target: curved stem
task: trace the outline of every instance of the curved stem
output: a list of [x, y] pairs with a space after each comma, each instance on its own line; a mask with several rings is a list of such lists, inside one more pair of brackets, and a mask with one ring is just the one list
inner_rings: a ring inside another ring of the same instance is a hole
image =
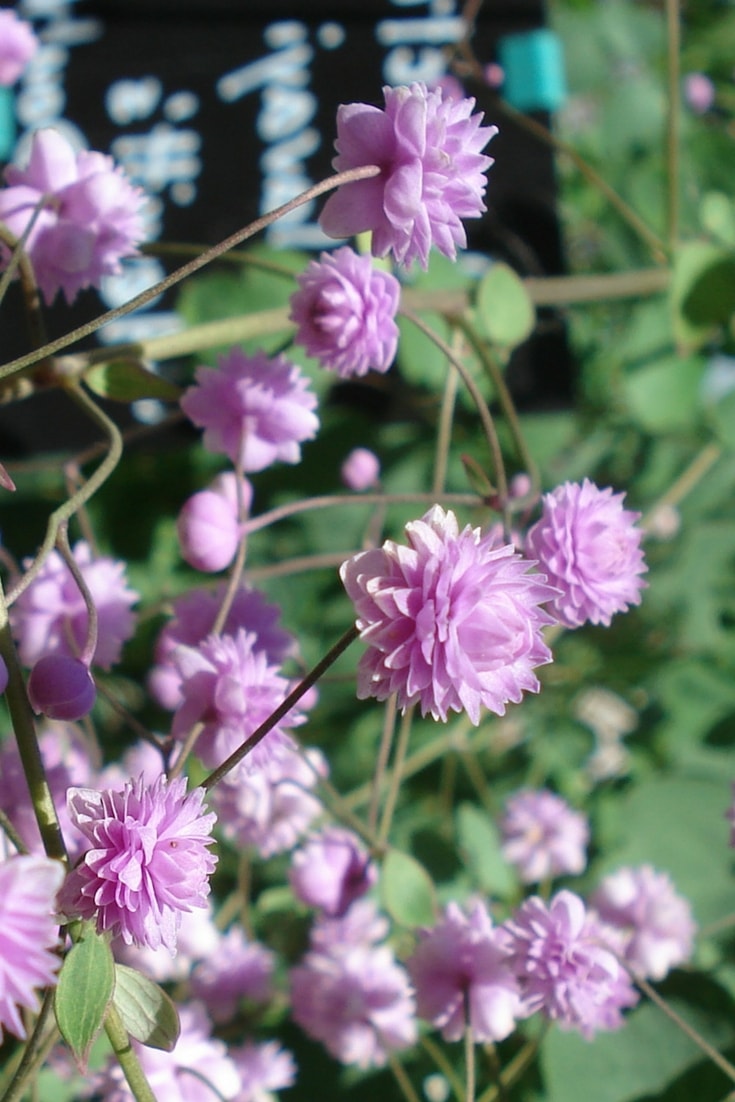
[[110, 322], [124, 316], [145, 305], [204, 267], [232, 248], [253, 236], [293, 210], [319, 196], [344, 184], [379, 175], [381, 170], [378, 166], [368, 165], [337, 174], [314, 185], [291, 200], [239, 230], [181, 267], [150, 288], [137, 295], [121, 306], [106, 312], [90, 322], [45, 345], [37, 352], [20, 357], [0, 367], [0, 378], [4, 378], [21, 370], [95, 332]]
[[25, 245], [44, 205], [43, 198], [37, 205], [20, 238], [13, 236], [4, 224], [0, 222], [0, 240], [13, 250], [9, 263], [0, 280], [0, 303], [3, 299], [9, 283], [17, 269], [26, 311], [26, 319], [32, 348], [38, 348], [45, 344], [46, 338], [44, 322], [41, 310], [40, 296], [33, 265], [25, 249]]
[[376, 493], [365, 493], [326, 495], [300, 500], [282, 505], [250, 519], [247, 523], [248, 534], [264, 529], [277, 522], [308, 511], [336, 506], [355, 505], [392, 505], [419, 504], [432, 505], [438, 502], [473, 507], [484, 504], [477, 494], [463, 493], [446, 493], [438, 494], [421, 492], [400, 494]]
[[88, 622], [85, 644], [77, 657], [88, 667], [92, 664], [97, 647], [98, 635], [98, 618], [97, 609], [92, 595], [80, 569], [73, 555], [68, 538], [68, 521], [59, 524], [56, 541], [56, 546], [76, 584], [84, 602], [87, 613]]

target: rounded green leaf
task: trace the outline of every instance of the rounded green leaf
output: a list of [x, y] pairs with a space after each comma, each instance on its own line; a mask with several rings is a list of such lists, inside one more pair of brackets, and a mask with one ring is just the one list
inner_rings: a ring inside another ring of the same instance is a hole
[[85, 1071], [91, 1045], [102, 1027], [115, 987], [115, 971], [113, 957], [107, 940], [91, 929], [85, 929], [83, 935], [68, 953], [61, 970], [55, 994], [54, 1006], [57, 1025], [81, 1069]]
[[180, 396], [180, 389], [169, 381], [149, 370], [139, 360], [132, 358], [125, 358], [91, 367], [84, 375], [84, 383], [98, 396], [112, 400], [128, 403], [142, 399], [158, 399], [164, 401], [176, 401]]
[[729, 320], [735, 311], [735, 258], [722, 248], [700, 241], [693, 241], [681, 247], [675, 259], [671, 290], [674, 315], [674, 330], [677, 341], [685, 347], [696, 348], [708, 342]]
[[508, 349], [516, 347], [529, 337], [535, 327], [535, 309], [524, 283], [515, 271], [506, 263], [498, 262], [492, 265], [479, 284], [476, 300], [478, 327], [491, 342]]
[[456, 823], [459, 846], [466, 865], [476, 886], [493, 897], [506, 899], [511, 897], [516, 888], [516, 879], [509, 864], [502, 857], [499, 831], [487, 812], [469, 803], [462, 803], [457, 810]]
[[701, 414], [700, 386], [705, 364], [701, 357], [695, 356], [684, 359], [673, 355], [659, 359], [627, 375], [624, 385], [624, 394], [631, 414], [645, 430], [652, 433], [665, 432], [688, 428], [696, 424]]
[[116, 978], [114, 1004], [129, 1035], [146, 1046], [169, 1052], [173, 1050], [179, 1037], [180, 1027], [177, 1011], [171, 999], [158, 985], [134, 969], [117, 963], [115, 967]]
[[398, 924], [409, 927], [415, 927], [434, 924], [436, 907], [434, 885], [427, 871], [416, 859], [409, 855], [396, 850], [391, 850], [384, 861], [381, 876], [381, 895], [384, 908]]

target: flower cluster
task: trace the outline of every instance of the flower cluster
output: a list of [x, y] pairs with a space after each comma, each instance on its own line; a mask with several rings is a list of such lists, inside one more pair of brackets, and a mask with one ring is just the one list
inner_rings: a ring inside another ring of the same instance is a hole
[[500, 824], [503, 841], [502, 852], [505, 859], [517, 868], [521, 880], [525, 883], [539, 883], [564, 874], [579, 875], [586, 867], [586, 848], [589, 838], [589, 829], [585, 815], [572, 810], [562, 798], [548, 791], [523, 790], [515, 794], [507, 801]]

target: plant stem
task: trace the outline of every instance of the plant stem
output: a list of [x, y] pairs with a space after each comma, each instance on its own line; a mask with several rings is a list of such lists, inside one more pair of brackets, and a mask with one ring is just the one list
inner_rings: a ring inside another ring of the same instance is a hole
[[464, 1087], [462, 1082], [450, 1062], [444, 1054], [439, 1045], [427, 1035], [423, 1035], [418, 1039], [421, 1046], [433, 1061], [449, 1083], [458, 1102], [463, 1102], [464, 1096]]
[[420, 1102], [419, 1097], [412, 1084], [405, 1070], [393, 1053], [389, 1053], [388, 1058], [388, 1062], [392, 1072], [403, 1095], [407, 1102]]
[[17, 1102], [25, 1091], [29, 1080], [44, 1061], [50, 1050], [58, 1039], [59, 1033], [53, 1021], [50, 1029], [45, 1030], [52, 1011], [54, 996], [54, 988], [46, 989], [41, 1007], [32, 1032], [22, 1052], [20, 1059], [7, 1087], [0, 1098], [0, 1102]]
[[364, 493], [325, 495], [287, 503], [252, 518], [247, 523], [247, 534], [266, 528], [279, 521], [313, 510], [338, 506], [365, 505], [402, 505], [406, 504], [431, 505], [440, 502], [471, 507], [481, 505], [482, 501], [476, 494], [464, 493], [409, 493], [395, 494], [372, 492]]
[[105, 1020], [105, 1029], [109, 1041], [136, 1102], [156, 1102], [156, 1099], [147, 1080], [118, 1012], [112, 1004], [108, 1008]]
[[378, 846], [382, 850], [387, 843], [400, 788], [404, 776], [403, 771], [411, 732], [414, 710], [413, 704], [403, 714], [399, 730], [389, 788], [384, 806], [378, 838]]
[[669, 249], [673, 255], [678, 240], [679, 222], [679, 171], [680, 149], [680, 13], [678, 0], [665, 0], [667, 43], [667, 67], [668, 103], [666, 129], [666, 150], [668, 193], [667, 198], [667, 237]]
[[475, 1046], [472, 1028], [469, 1019], [468, 1015], [464, 1035], [465, 1069], [466, 1080], [465, 1081], [465, 1102], [475, 1102], [476, 1092], [476, 1079]]
[[397, 698], [394, 692], [386, 702], [383, 726], [377, 760], [371, 784], [372, 789], [368, 814], [368, 826], [371, 831], [375, 831], [377, 827], [379, 804], [382, 785], [394, 738], [397, 714]]

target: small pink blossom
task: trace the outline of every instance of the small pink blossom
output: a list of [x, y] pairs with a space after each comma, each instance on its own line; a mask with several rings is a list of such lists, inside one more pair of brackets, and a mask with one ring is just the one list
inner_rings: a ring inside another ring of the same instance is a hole
[[380, 474], [380, 461], [374, 453], [364, 448], [355, 448], [348, 455], [342, 464], [340, 473], [342, 481], [347, 488], [356, 492], [361, 492], [378, 485]]
[[281, 1047], [274, 1041], [257, 1043], [250, 1041], [242, 1045], [230, 1049], [229, 1054], [239, 1073], [242, 1084], [241, 1090], [234, 1102], [274, 1102], [274, 1092], [290, 1087], [295, 1083], [297, 1069], [291, 1053]]
[[381, 171], [377, 176], [342, 185], [327, 201], [319, 221], [323, 231], [338, 239], [371, 230], [373, 255], [384, 257], [391, 251], [398, 263], [409, 265], [416, 259], [426, 269], [431, 245], [454, 260], [457, 247], [467, 246], [462, 219], [479, 217], [484, 210], [485, 173], [493, 161], [481, 152], [498, 129], [481, 126], [482, 114], [472, 114], [475, 99], [455, 99], [438, 88], [429, 92], [423, 83], [414, 83], [409, 86], [383, 88], [385, 110], [361, 102], [343, 105], [338, 108], [335, 170], [339, 172], [366, 165], [377, 165]]
[[647, 584], [640, 577], [647, 569], [641, 548], [641, 531], [635, 523], [641, 515], [623, 508], [624, 493], [615, 494], [610, 487], [602, 490], [587, 478], [581, 484], [567, 482], [543, 496], [542, 517], [527, 533], [526, 552], [539, 563], [539, 568], [561, 592], [553, 602], [553, 609], [560, 623], [572, 629], [587, 622], [609, 626], [613, 615], [641, 602], [641, 589]]
[[532, 670], [553, 658], [541, 635], [541, 627], [553, 621], [539, 606], [557, 594], [540, 575], [527, 573], [531, 565], [510, 546], [496, 546], [492, 534], [482, 535], [479, 528], [459, 530], [455, 515], [435, 505], [422, 519], [406, 525], [407, 547], [387, 540], [383, 547], [361, 552], [343, 564], [340, 573], [345, 589], [355, 606], [360, 637], [368, 647], [358, 666], [358, 697], [384, 700], [396, 691], [401, 709], [419, 703], [422, 714], [446, 721], [449, 711], [466, 711], [473, 724], [479, 724], [481, 706], [503, 716], [507, 702], [520, 702], [524, 691], [538, 692], [539, 683]]
[[566, 874], [577, 875], [584, 871], [587, 862], [586, 847], [589, 840], [589, 829], [586, 817], [573, 809], [560, 797], [546, 790], [521, 790], [508, 799], [500, 824], [503, 841], [502, 852], [504, 859], [517, 868], [521, 880], [525, 883], [538, 883]]
[[[190, 566], [203, 572], [216, 572], [226, 569], [233, 561], [245, 527], [239, 518], [235, 475], [229, 472], [218, 477], [208, 489], [195, 493], [184, 504], [177, 519], [177, 532], [182, 556]], [[244, 479], [242, 501], [244, 511], [249, 509], [252, 499], [252, 485]]]
[[[51, 303], [58, 291], [62, 291], [69, 304], [81, 290], [90, 286], [99, 287], [103, 277], [121, 272], [121, 259], [137, 255], [137, 246], [144, 236], [141, 211], [144, 201], [143, 191], [132, 185], [119, 166], [109, 157], [97, 152], [75, 151], [59, 131], [44, 128], [33, 135], [29, 162], [24, 169], [12, 165], [4, 171], [8, 186], [0, 191], [0, 218], [16, 238], [21, 238], [34, 214], [40, 210], [26, 240], [25, 249], [30, 258], [39, 287], [47, 304]], [[10, 251], [3, 245], [0, 255], [6, 264]]]
[[383, 373], [389, 369], [395, 357], [399, 334], [395, 316], [399, 306], [400, 286], [396, 278], [389, 273], [375, 268], [370, 256], [362, 256], [346, 246], [331, 253], [322, 253], [319, 261], [312, 260], [297, 278], [299, 290], [291, 296], [291, 319], [298, 325], [294, 340], [303, 346], [309, 355], [318, 359], [322, 366], [344, 378], [364, 376], [370, 369]]
[[69, 875], [59, 895], [60, 908], [67, 914], [96, 920], [98, 932], [109, 930], [129, 944], [147, 945], [154, 949], [164, 944], [173, 955], [182, 912], [206, 905], [210, 876], [218, 859], [206, 848], [214, 843], [211, 834], [216, 816], [203, 810], [204, 790], [199, 787], [186, 794], [186, 778], [180, 777], [170, 781], [163, 775], [152, 785], [146, 785], [142, 778], [126, 784], [122, 791], [69, 788], [68, 809], [73, 823], [91, 844], [83, 859]]
[[711, 79], [701, 72], [690, 72], [684, 78], [684, 97], [689, 107], [697, 114], [704, 114], [713, 106], [716, 95], [715, 87]]
[[316, 413], [317, 399], [298, 367], [281, 355], [270, 360], [264, 352], [248, 355], [236, 347], [219, 357], [217, 368], [202, 366], [196, 370], [196, 383], [187, 389], [181, 400], [182, 410], [194, 424], [204, 429], [204, 446], [212, 452], [227, 455], [235, 466], [240, 465], [245, 472], [261, 471], [277, 461], [295, 464], [301, 460], [300, 443], [315, 438], [319, 425]]
[[344, 914], [353, 902], [368, 891], [377, 881], [377, 869], [359, 839], [350, 831], [337, 827], [330, 827], [310, 838], [292, 857], [289, 879], [296, 896], [307, 905], [320, 909], [328, 915], [339, 917]]
[[35, 56], [39, 43], [31, 24], [19, 18], [15, 10], [2, 8], [0, 12], [0, 86], [9, 86], [14, 84], [20, 77], [29, 61]]
[[217, 944], [194, 969], [191, 976], [192, 994], [207, 1007], [214, 1023], [224, 1023], [234, 1018], [241, 1002], [267, 1003], [273, 995], [272, 981], [275, 964], [274, 954], [258, 943], [248, 940], [240, 927], [235, 926], [219, 938]]

